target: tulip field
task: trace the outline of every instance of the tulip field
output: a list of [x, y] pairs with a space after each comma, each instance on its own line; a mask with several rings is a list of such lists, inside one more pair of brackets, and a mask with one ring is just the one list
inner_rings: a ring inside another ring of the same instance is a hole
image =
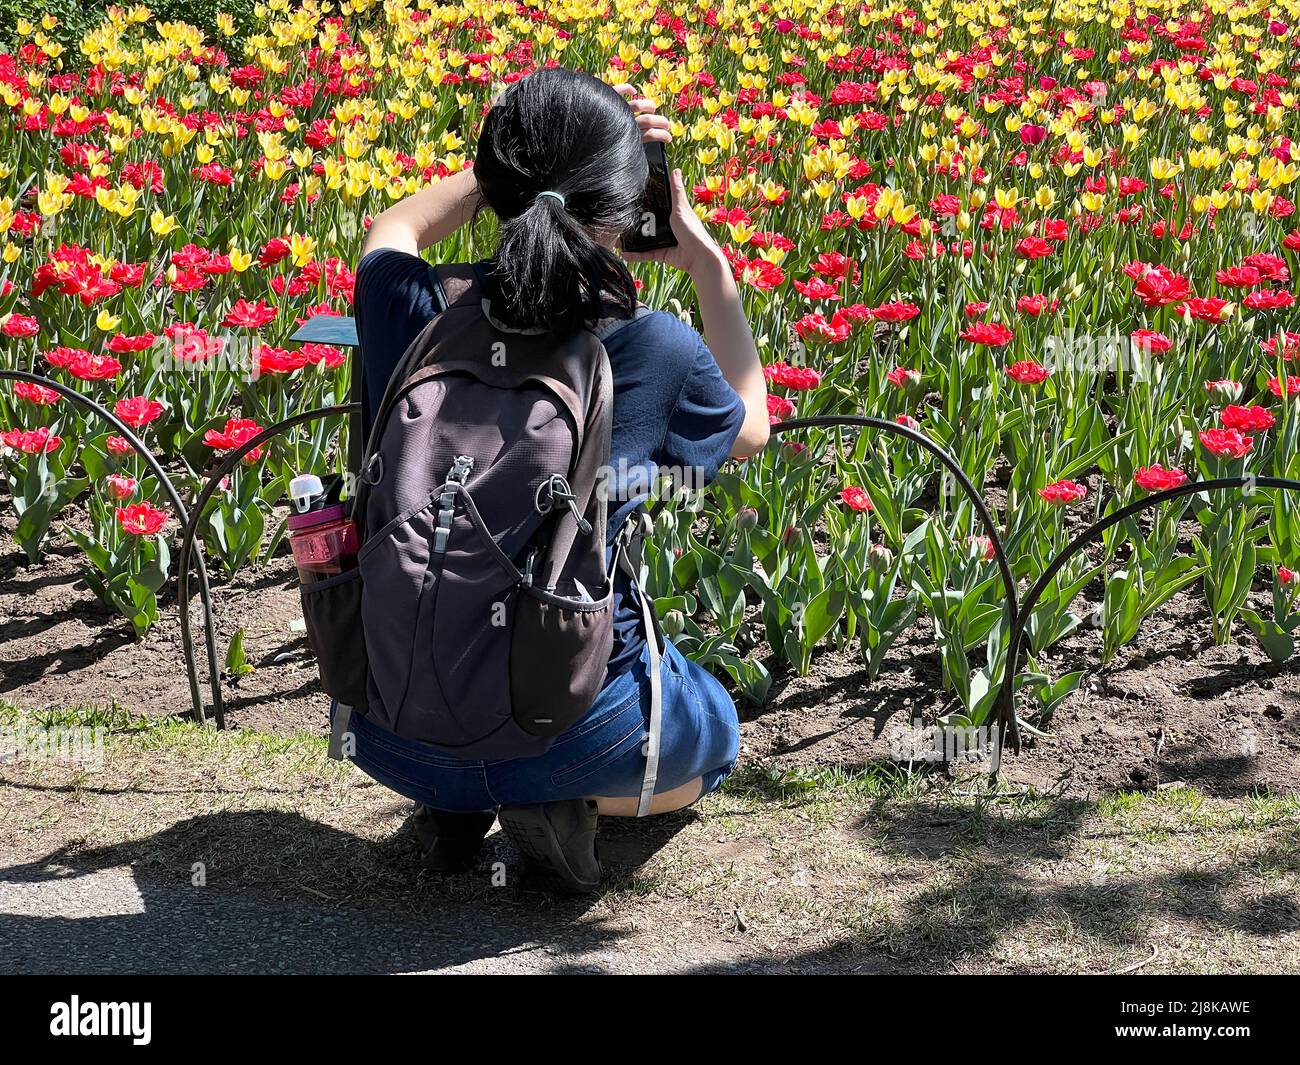
[[[1015, 703], [1022, 722], [1040, 730], [1084, 678], [1140, 639], [1146, 621], [1178, 594], [1196, 597], [1195, 635], [1290, 659], [1300, 621], [1300, 496], [1256, 484], [1256, 477], [1300, 478], [1300, 318], [1295, 293], [1300, 261], [1300, 4], [1294, 0], [1078, 0], [1074, 2], [750, 0], [472, 0], [466, 3], [271, 0], [197, 26], [156, 20], [146, 6], [114, 7], [74, 41], [35, 9], [0, 37], [0, 368], [46, 375], [110, 408], [156, 454], [187, 501], [221, 457], [276, 420], [348, 399], [349, 350], [288, 340], [312, 316], [347, 315], [365, 223], [393, 202], [472, 163], [478, 122], [502, 85], [549, 63], [636, 85], [674, 123], [670, 159], [683, 168], [697, 209], [732, 263], [768, 373], [772, 422], [830, 414], [870, 415], [915, 428], [951, 454], [990, 506], [999, 538], [991, 540], [970, 499], [915, 441], [847, 427], [788, 434], [663, 515], [646, 559], [660, 614], [678, 644], [759, 704], [777, 673], [804, 675], [822, 652], [856, 655], [868, 684], [906, 633], [924, 632], [950, 720], [988, 721], [1009, 659], [1007, 602], [997, 551], [1022, 590], [1082, 528], [1150, 494], [1197, 479], [1240, 477], [1241, 490], [1189, 494], [1118, 522], [1056, 573], [1027, 622]], [[111, 425], [38, 383], [0, 381], [0, 454], [6, 534], [36, 572], [55, 545], [73, 545], [87, 585], [139, 637], [175, 602], [177, 519], [157, 479]], [[199, 529], [214, 585], [285, 556], [285, 485], [294, 472], [343, 469], [345, 420], [337, 415], [305, 424], [249, 454], [210, 500]], [[652, 265], [634, 267], [645, 303], [692, 318], [690, 280]], [[493, 220], [486, 216], [430, 253], [450, 262], [490, 252]], [[1054, 668], [1048, 652], [1083, 628], [1099, 635], [1092, 657]]]

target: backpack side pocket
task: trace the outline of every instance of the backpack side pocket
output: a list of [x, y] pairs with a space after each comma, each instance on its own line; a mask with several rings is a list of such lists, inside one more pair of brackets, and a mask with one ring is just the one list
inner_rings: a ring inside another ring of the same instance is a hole
[[533, 587], [523, 588], [514, 616], [510, 664], [511, 713], [517, 725], [528, 734], [554, 738], [581, 719], [590, 709], [603, 685], [613, 642], [613, 588], [602, 601], [586, 602]]
[[331, 696], [346, 706], [364, 708], [366, 704], [367, 655], [361, 616], [362, 584], [360, 570], [356, 568], [301, 587], [303, 615], [308, 639], [316, 655], [323, 688]]

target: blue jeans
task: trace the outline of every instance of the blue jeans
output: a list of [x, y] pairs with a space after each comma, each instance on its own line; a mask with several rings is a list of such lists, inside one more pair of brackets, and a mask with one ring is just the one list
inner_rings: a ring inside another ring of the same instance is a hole
[[[634, 665], [605, 685], [586, 717], [558, 737], [546, 753], [534, 758], [491, 761], [467, 761], [443, 754], [426, 744], [398, 737], [354, 713], [349, 727], [355, 736], [355, 765], [376, 781], [405, 796], [435, 809], [451, 811], [484, 811], [502, 805], [533, 804], [584, 797], [633, 797], [639, 794], [646, 762], [640, 751], [649, 715], [648, 648]], [[663, 702], [660, 764], [656, 792], [666, 792], [702, 776], [704, 793], [715, 790], [732, 770], [739, 751], [739, 728], [736, 708], [719, 681], [668, 643], [663, 660]]]

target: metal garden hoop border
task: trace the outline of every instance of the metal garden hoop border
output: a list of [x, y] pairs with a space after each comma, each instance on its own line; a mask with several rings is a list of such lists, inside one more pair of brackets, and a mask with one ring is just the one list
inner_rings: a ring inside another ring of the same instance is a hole
[[[995, 557], [1004, 590], [1009, 629], [1014, 632], [1024, 611], [1018, 601], [1017, 584], [1010, 568], [997, 524], [985, 501], [957, 461], [949, 452], [923, 433], [895, 421], [860, 415], [824, 415], [778, 422], [772, 425], [770, 431], [774, 435], [802, 429], [842, 426], [866, 428], [893, 434], [921, 446], [940, 462], [955, 478], [968, 497], [995, 550]], [[1000, 735], [1006, 735], [1016, 752], [1020, 749], [1019, 727], [1014, 715], [1002, 716], [1000, 699], [997, 707], [999, 711], [998, 725]]]
[[[192, 519], [175, 486], [153, 453], [123, 421], [96, 400], [54, 379], [26, 371], [0, 369], [0, 379], [31, 383], [50, 389], [97, 415], [111, 425], [143, 460], [160, 483], [182, 524], [188, 526]], [[205, 641], [218, 724], [224, 726], [219, 687], [219, 674], [216, 670], [215, 630], [212, 621], [210, 590], [206, 568], [200, 555], [197, 568], [201, 600], [204, 611]], [[183, 647], [191, 693], [192, 705], [197, 721], [204, 722], [204, 714], [193, 647], [188, 637], [188, 619], [186, 610], [182, 615]]]
[[[337, 415], [354, 415], [360, 412], [360, 404], [347, 403], [312, 409], [299, 413], [265, 428], [232, 450], [226, 452], [195, 498], [194, 506], [185, 523], [177, 563], [177, 594], [182, 640], [186, 647], [190, 647], [189, 592], [189, 563], [195, 547], [198, 528], [205, 508], [223, 478], [233, 471], [246, 455], [291, 428], [314, 420]], [[219, 728], [224, 728], [224, 706], [220, 691], [220, 673], [216, 669], [215, 634], [213, 629], [210, 606], [205, 605], [206, 640], [209, 646], [210, 685], [213, 695], [213, 712]], [[191, 672], [190, 681], [196, 719], [202, 723], [204, 719], [195, 666], [187, 653], [187, 667]], [[203, 556], [201, 548], [196, 555], [199, 565], [199, 573], [203, 574]], [[202, 577], [200, 592], [206, 597], [206, 578]]]
[[1244, 475], [1236, 477], [1191, 481], [1177, 487], [1157, 492], [1128, 504], [1084, 529], [1053, 557], [1025, 595], [1017, 621], [1010, 629], [1008, 639], [1007, 663], [1002, 679], [996, 710], [1000, 721], [1015, 721], [1014, 704], [1014, 682], [1019, 670], [1025, 630], [1037, 603], [1065, 564], [1084, 548], [1097, 541], [1105, 531], [1142, 512], [1178, 498], [1215, 491], [1268, 488], [1286, 490], [1300, 490], [1300, 480], [1262, 475]]
[[[985, 501], [955, 458], [927, 435], [897, 422], [863, 415], [822, 415], [779, 422], [771, 426], [771, 436], [782, 435], [798, 430], [832, 428], [840, 426], [869, 429], [898, 436], [922, 447], [952, 473], [971, 503], [992, 544], [1005, 595], [1009, 627], [1007, 657], [995, 710], [998, 725], [1017, 752], [1021, 747], [1014, 705], [1014, 681], [1019, 671], [1026, 627], [1039, 600], [1068, 560], [1101, 537], [1105, 531], [1142, 512], [1175, 499], [1215, 491], [1251, 489], [1300, 490], [1300, 480], [1262, 475], [1197, 480], [1138, 499], [1087, 527], [1054, 556], [1021, 601], [997, 524]], [[124, 422], [96, 400], [52, 378], [22, 370], [0, 369], [0, 380], [30, 383], [51, 389], [106, 421], [116, 429], [156, 476], [183, 526], [177, 569], [177, 593], [182, 641], [194, 717], [200, 724], [207, 720], [191, 636], [189, 609], [191, 555], [198, 575], [214, 717], [218, 728], [225, 727], [209, 581], [202, 550], [194, 551], [203, 510], [221, 482], [249, 453], [297, 425], [332, 416], [356, 416], [361, 410], [359, 403], [336, 404], [304, 411], [266, 427], [233, 450], [226, 452], [197, 495], [192, 509], [186, 508], [176, 487], [154, 454]]]

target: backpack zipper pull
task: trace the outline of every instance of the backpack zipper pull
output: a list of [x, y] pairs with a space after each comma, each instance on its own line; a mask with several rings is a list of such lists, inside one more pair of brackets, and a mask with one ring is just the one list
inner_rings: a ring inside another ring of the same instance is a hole
[[585, 536], [590, 535], [592, 531], [592, 526], [581, 514], [577, 506], [576, 498], [570, 494], [562, 498], [569, 508], [577, 524], [578, 530]]
[[562, 475], [554, 474], [539, 485], [535, 501], [537, 512], [545, 515], [552, 510], [556, 501], [564, 503], [573, 515], [579, 531], [585, 536], [592, 533], [592, 525], [582, 515], [567, 480]]

